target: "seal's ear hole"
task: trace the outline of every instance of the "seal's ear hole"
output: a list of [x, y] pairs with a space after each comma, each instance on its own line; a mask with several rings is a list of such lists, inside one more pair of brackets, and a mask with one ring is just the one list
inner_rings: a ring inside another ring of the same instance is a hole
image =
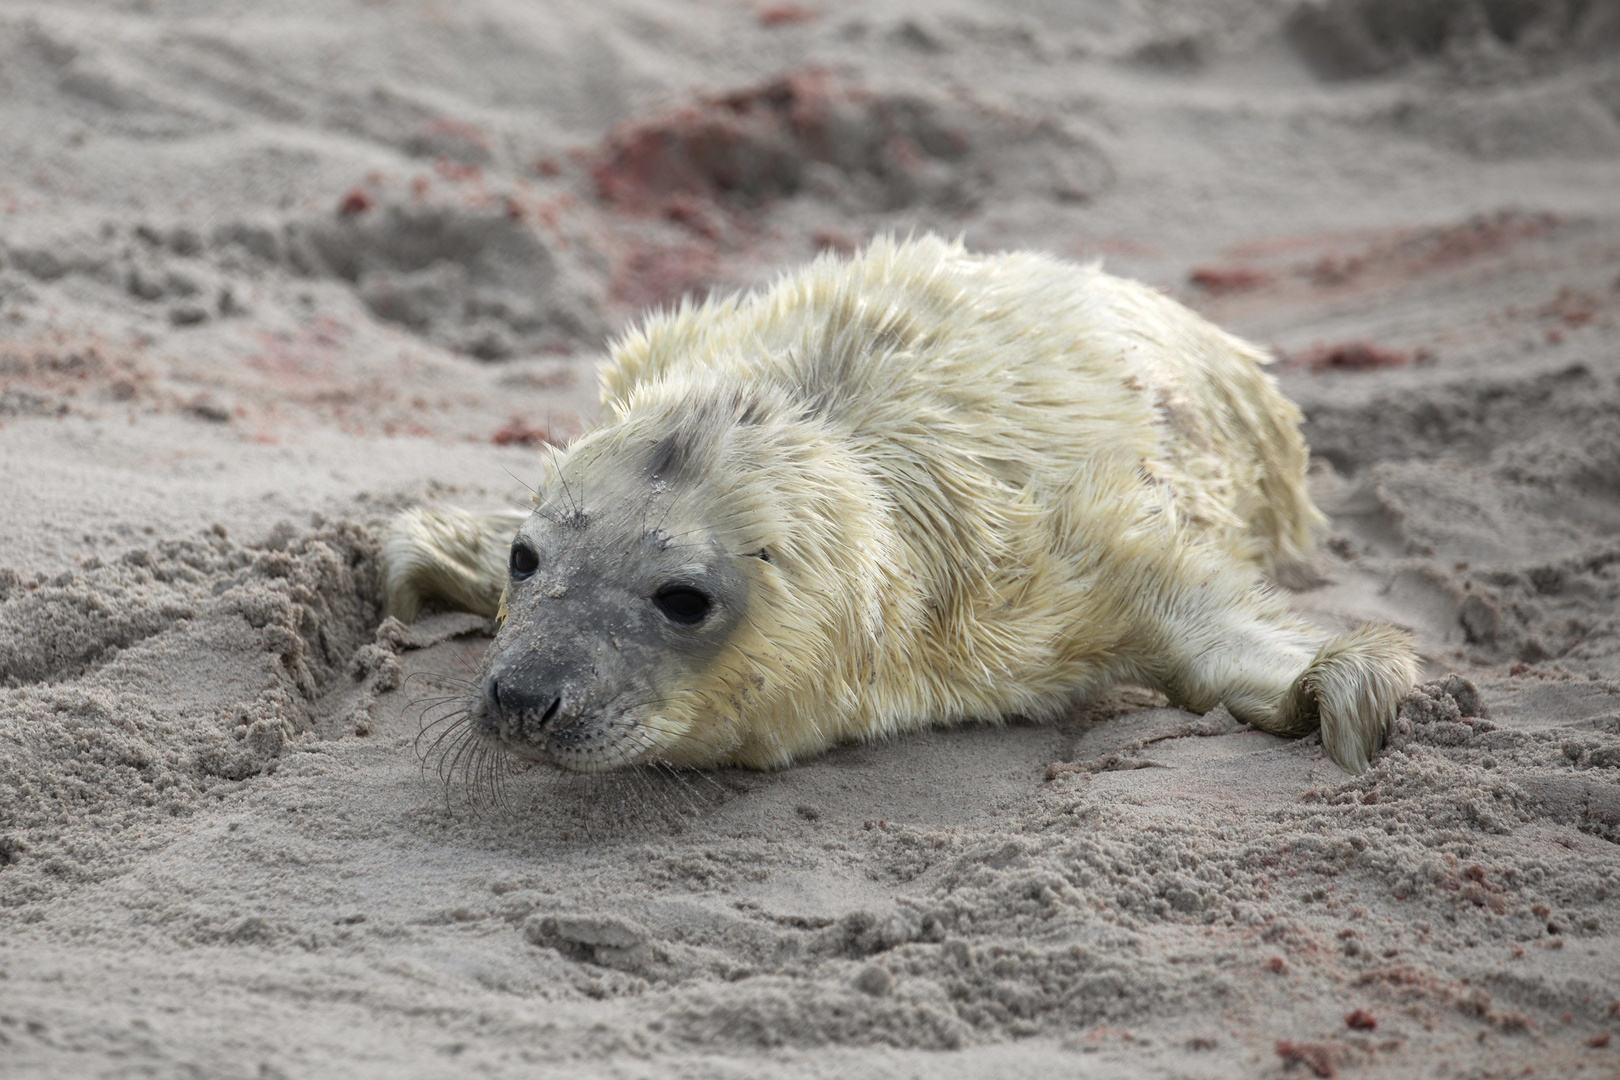
[[712, 606], [710, 598], [699, 590], [685, 586], [669, 586], [659, 591], [653, 598], [653, 602], [663, 614], [673, 622], [683, 625], [696, 625], [706, 618]]
[[677, 434], [671, 434], [658, 444], [653, 451], [647, 471], [655, 478], [671, 481], [678, 480], [686, 469], [691, 457], [691, 448]]
[[755, 552], [749, 553], [749, 557], [757, 558], [767, 563], [773, 562], [771, 556], [767, 548], [762, 548]]
[[533, 575], [539, 567], [539, 556], [532, 546], [520, 539], [512, 544], [509, 559], [509, 571], [513, 580], [523, 580]]

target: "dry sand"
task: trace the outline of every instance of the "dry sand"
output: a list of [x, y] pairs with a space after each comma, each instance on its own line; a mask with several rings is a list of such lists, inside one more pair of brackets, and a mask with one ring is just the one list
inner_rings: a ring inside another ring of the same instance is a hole
[[[4, 1076], [1397, 1076], [1616, 1075], [1620, 996], [1620, 5], [1613, 0], [813, 0], [13, 2], [0, 9], [0, 1031]], [[1338, 772], [1314, 738], [1290, 743], [1126, 689], [1055, 726], [972, 727], [847, 748], [778, 774], [508, 775], [494, 804], [416, 739], [485, 647], [475, 618], [379, 625], [374, 562], [378, 524], [413, 500], [513, 506], [545, 446], [588, 424], [604, 334], [682, 291], [748, 285], [823, 248], [912, 227], [964, 233], [975, 249], [1033, 246], [1144, 278], [1279, 352], [1282, 385], [1307, 410], [1316, 495], [1333, 521], [1295, 603], [1328, 627], [1379, 617], [1415, 630], [1432, 680], [1409, 699], [1389, 748], [1365, 777]]]

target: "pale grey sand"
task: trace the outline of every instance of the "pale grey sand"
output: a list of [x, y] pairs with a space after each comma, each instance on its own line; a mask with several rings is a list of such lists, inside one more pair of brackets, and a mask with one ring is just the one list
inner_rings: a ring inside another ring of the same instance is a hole
[[[1610, 0], [1285, 0], [770, 4], [722, 0], [189, 3], [12, 3], [0, 12], [0, 985], [0, 1074], [23, 1076], [1400, 1076], [1613, 1075], [1620, 1022], [1620, 75], [1620, 6]], [[1428, 677], [1371, 773], [1348, 778], [1309, 740], [1290, 743], [1123, 690], [1056, 726], [971, 727], [844, 749], [778, 774], [468, 775], [432, 743], [486, 640], [469, 617], [378, 625], [374, 559], [378, 524], [413, 500], [520, 506], [544, 448], [589, 423], [603, 339], [644, 305], [757, 281], [824, 248], [919, 227], [964, 234], [974, 248], [1037, 247], [1145, 278], [1283, 355], [1278, 377], [1307, 413], [1315, 493], [1333, 522], [1293, 602], [1324, 626], [1384, 618], [1417, 632]]]

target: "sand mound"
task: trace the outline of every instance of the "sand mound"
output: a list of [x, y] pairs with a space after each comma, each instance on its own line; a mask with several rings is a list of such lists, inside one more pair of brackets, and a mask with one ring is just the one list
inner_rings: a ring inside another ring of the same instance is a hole
[[1409, 64], [1443, 58], [1464, 64], [1509, 54], [1520, 63], [1544, 70], [1559, 65], [1611, 56], [1620, 51], [1620, 6], [1610, 0], [1552, 4], [1527, 3], [1520, 0], [1308, 0], [1296, 6], [1286, 25], [1289, 39], [1318, 73], [1330, 78], [1362, 77], [1386, 72]]
[[[288, 527], [259, 548], [239, 547], [220, 531], [198, 540], [169, 541], [128, 551], [112, 565], [95, 560], [49, 579], [0, 571], [0, 671], [4, 671], [0, 805], [7, 876], [6, 904], [38, 901], [65, 888], [120, 872], [158, 842], [165, 826], [227, 796], [241, 781], [274, 769], [276, 759], [300, 739], [323, 732], [369, 731], [376, 693], [398, 685], [397, 660], [370, 640], [377, 621], [374, 541], [354, 525], [337, 524], [301, 536]], [[159, 673], [181, 674], [179, 685]]]
[[591, 164], [591, 174], [601, 198], [619, 208], [681, 220], [695, 214], [703, 201], [747, 208], [804, 194], [832, 202], [849, 212], [891, 211], [921, 204], [952, 212], [974, 208], [1000, 184], [1028, 185], [1051, 197], [1083, 202], [1104, 192], [1111, 181], [1111, 170], [1101, 150], [1050, 121], [917, 92], [875, 92], [813, 70], [757, 86], [706, 97], [667, 114], [633, 122], [612, 133]]
[[590, 280], [557, 245], [547, 243], [521, 213], [500, 204], [481, 209], [452, 204], [426, 206], [391, 204], [374, 209], [367, 203], [303, 229], [310, 246], [330, 272], [353, 284], [369, 310], [380, 319], [403, 325], [445, 345], [484, 359], [503, 359], [515, 353], [545, 351], [601, 335], [604, 327]]

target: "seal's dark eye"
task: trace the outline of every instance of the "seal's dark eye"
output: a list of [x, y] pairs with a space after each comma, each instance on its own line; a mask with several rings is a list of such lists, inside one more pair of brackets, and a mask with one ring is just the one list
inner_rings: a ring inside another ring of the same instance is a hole
[[539, 557], [537, 552], [525, 542], [519, 541], [513, 544], [510, 551], [509, 564], [510, 575], [515, 580], [523, 580], [533, 575], [539, 566]]
[[698, 590], [683, 586], [670, 586], [659, 591], [653, 598], [654, 603], [664, 615], [672, 621], [684, 625], [694, 625], [701, 622], [707, 617], [712, 605], [710, 598]]

